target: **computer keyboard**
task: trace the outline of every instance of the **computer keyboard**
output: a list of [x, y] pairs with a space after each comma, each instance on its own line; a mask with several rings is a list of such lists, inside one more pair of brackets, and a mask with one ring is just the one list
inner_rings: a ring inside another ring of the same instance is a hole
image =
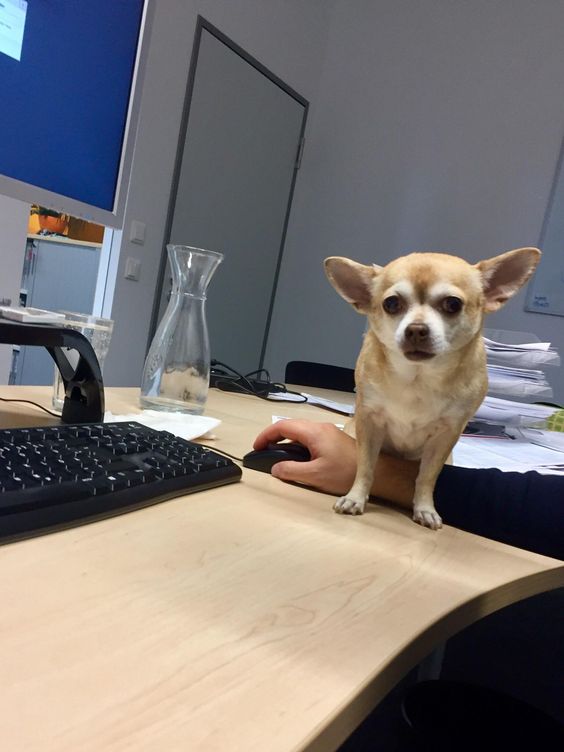
[[135, 422], [114, 422], [11, 429], [0, 429], [0, 542], [5, 542], [80, 524], [129, 511], [181, 495], [237, 481], [241, 478], [241, 469], [231, 460], [213, 451], [164, 431], [156, 431]]

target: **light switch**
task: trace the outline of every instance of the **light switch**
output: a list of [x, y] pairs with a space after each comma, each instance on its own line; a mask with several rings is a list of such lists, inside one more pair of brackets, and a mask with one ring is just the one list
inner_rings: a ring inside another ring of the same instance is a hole
[[129, 238], [131, 242], [140, 244], [144, 244], [145, 240], [145, 233], [146, 227], [145, 223], [137, 220], [132, 220], [130, 227], [130, 236]]
[[141, 262], [140, 260], [133, 257], [128, 257], [126, 261], [124, 278], [135, 281], [138, 281], [140, 276]]

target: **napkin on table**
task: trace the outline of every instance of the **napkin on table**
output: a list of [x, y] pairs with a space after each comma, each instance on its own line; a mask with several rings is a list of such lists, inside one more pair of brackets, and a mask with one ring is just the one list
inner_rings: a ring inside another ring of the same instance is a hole
[[135, 421], [156, 430], [165, 430], [185, 440], [191, 440], [204, 436], [218, 426], [221, 421], [214, 418], [178, 412], [167, 412], [152, 410], [144, 410], [138, 413], [122, 414], [114, 414], [106, 411], [104, 418], [105, 422], [120, 422]]

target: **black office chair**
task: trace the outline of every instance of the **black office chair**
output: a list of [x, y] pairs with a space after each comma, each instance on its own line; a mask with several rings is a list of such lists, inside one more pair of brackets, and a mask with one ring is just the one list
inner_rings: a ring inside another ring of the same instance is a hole
[[564, 728], [560, 722], [542, 710], [514, 697], [494, 689], [456, 681], [435, 680], [421, 682], [406, 691], [401, 710], [407, 729], [405, 736], [405, 745], [398, 748], [407, 752], [473, 752], [478, 749], [486, 750], [522, 750], [537, 749], [546, 752], [561, 750], [564, 744]]
[[284, 379], [286, 384], [297, 384], [305, 386], [313, 386], [347, 392], [353, 392], [355, 388], [354, 373], [353, 369], [325, 364], [305, 361], [289, 361], [286, 366]]

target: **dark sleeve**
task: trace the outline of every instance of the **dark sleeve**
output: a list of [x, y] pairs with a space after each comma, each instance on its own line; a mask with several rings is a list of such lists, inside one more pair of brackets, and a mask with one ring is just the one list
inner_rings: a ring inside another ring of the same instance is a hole
[[445, 466], [438, 479], [435, 491], [435, 499], [437, 510], [446, 524], [492, 539], [558, 559], [564, 559], [564, 477], [555, 475], [542, 475], [536, 472], [505, 472], [495, 469], [469, 469], [452, 466]]

